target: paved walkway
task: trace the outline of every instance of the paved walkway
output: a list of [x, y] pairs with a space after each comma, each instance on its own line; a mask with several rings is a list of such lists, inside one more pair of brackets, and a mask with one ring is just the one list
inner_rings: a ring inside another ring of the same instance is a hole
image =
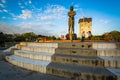
[[18, 67], [7, 62], [2, 58], [4, 54], [5, 53], [2, 53], [1, 49], [0, 52], [0, 80], [71, 80], [69, 79], [64, 78], [51, 75], [39, 73], [37, 72], [26, 70], [22, 68]]

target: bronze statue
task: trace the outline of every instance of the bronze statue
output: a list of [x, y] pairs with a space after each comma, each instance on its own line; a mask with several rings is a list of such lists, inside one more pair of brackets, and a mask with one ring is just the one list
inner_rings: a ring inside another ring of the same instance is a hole
[[71, 5], [70, 10], [68, 13], [69, 19], [68, 24], [69, 28], [68, 31], [70, 39], [71, 40], [72, 40], [72, 36], [74, 33], [74, 17], [76, 14], [76, 13], [73, 9], [73, 5], [72, 7]]

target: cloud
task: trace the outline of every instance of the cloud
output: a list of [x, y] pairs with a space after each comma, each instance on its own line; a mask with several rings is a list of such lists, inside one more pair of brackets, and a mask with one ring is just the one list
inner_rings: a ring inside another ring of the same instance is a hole
[[23, 5], [21, 2], [18, 2], [18, 6], [22, 9], [26, 7], [24, 6]]
[[[17, 18], [24, 19], [29, 19], [27, 18], [31, 19], [29, 18], [36, 20], [36, 21], [47, 20], [58, 20], [59, 18], [59, 20], [67, 18], [67, 12], [68, 10], [64, 7], [60, 5], [47, 5], [44, 10], [42, 9], [35, 8], [31, 7], [32, 9], [31, 10], [33, 11], [27, 10], [22, 10], [22, 14], [18, 15]], [[30, 1], [32, 0], [29, 0], [29, 3], [32, 3]], [[35, 5], [30, 5], [33, 6]], [[21, 3], [20, 4], [21, 6]]]
[[29, 0], [28, 3], [31, 4], [32, 3], [31, 0]]
[[9, 13], [8, 12], [8, 10], [4, 9], [3, 8], [3, 12]]
[[28, 3], [29, 2], [24, 2], [24, 6], [25, 4], [27, 7]]
[[3, 2], [1, 3], [6, 3], [6, 0], [0, 0]]
[[13, 18], [13, 20], [17, 20], [17, 18]]
[[14, 13], [9, 12], [9, 13], [12, 17], [16, 17]]
[[17, 26], [11, 25], [7, 23], [0, 21], [0, 32], [3, 32], [9, 34], [19, 33], [23, 33], [26, 32], [26, 29], [22, 29], [22, 28]]
[[4, 9], [2, 10], [0, 10], [0, 12], [4, 12], [8, 13], [8, 10]]
[[39, 14], [40, 19], [43, 20], [48, 20], [57, 19], [61, 19], [65, 17], [64, 15], [67, 11], [68, 10], [64, 7], [59, 5], [49, 5], [45, 8], [47, 9], [41, 14]]
[[23, 22], [21, 23], [17, 26], [21, 26], [21, 28], [26, 29], [34, 28], [39, 26], [39, 24], [35, 24], [35, 22], [33, 23], [31, 22], [27, 23]]
[[108, 24], [110, 21], [109, 20], [101, 19], [100, 22], [104, 24]]
[[19, 27], [16, 27], [12, 25], [5, 23], [1, 21], [0, 22], [0, 31], [8, 34], [12, 34], [22, 31]]
[[29, 10], [22, 10], [22, 14], [19, 15], [18, 18], [23, 19], [27, 19], [32, 17], [32, 12]]
[[62, 13], [67, 10], [62, 6], [60, 5], [48, 5], [45, 11], [45, 13], [49, 13], [47, 14], [51, 13], [55, 13], [53, 14], [57, 13], [60, 14], [58, 13]]
[[1, 9], [0, 12], [3, 12]]
[[17, 26], [21, 26], [21, 28], [26, 29], [41, 28], [52, 27], [56, 26], [56, 25], [50, 22], [40, 22], [42, 23], [38, 22], [31, 22], [27, 23], [23, 22], [21, 23]]
[[1, 18], [5, 19], [7, 17], [4, 16]]
[[18, 6], [22, 9], [26, 7], [23, 6]]
[[[42, 28], [43, 24], [41, 23], [35, 23], [31, 22], [27, 23], [23, 22], [23, 23], [16, 25], [18, 26], [11, 25], [7, 23], [0, 21], [0, 32], [5, 32], [3, 33], [11, 34], [20, 33], [20, 34], [28, 32], [33, 32], [37, 34], [48, 35], [54, 35], [51, 33], [52, 31], [48, 29], [48, 30], [43, 27]], [[49, 22], [48, 24], [46, 23], [45, 27], [47, 25], [51, 25]]]
[[0, 7], [5, 8], [4, 4], [1, 4], [0, 2]]
[[19, 6], [23, 4], [19, 2], [18, 4]]
[[[1, 30], [11, 33], [9, 32], [14, 33], [12, 32], [17, 33], [32, 32], [39, 33], [37, 34], [50, 35], [58, 35], [59, 33], [57, 30], [56, 32], [56, 26], [60, 31], [61, 32], [64, 29], [61, 29], [61, 26], [60, 24], [64, 25], [62, 27], [67, 26], [62, 22], [66, 21], [67, 18], [68, 20], [67, 12], [68, 14], [68, 8], [67, 10], [64, 6], [58, 5], [47, 5], [45, 8], [45, 9], [33, 7], [30, 8], [34, 10], [23, 10], [22, 9], [21, 14], [17, 15], [13, 13], [9, 13], [11, 12], [8, 13], [12, 16], [12, 19], [10, 20], [14, 20], [15, 25], [14, 23], [14, 25], [10, 25], [5, 23], [6, 25], [5, 24], [3, 28], [2, 26], [2, 30], [1, 27], [0, 25], [0, 30]], [[22, 4], [20, 3], [17, 5], [22, 6]], [[25, 20], [24, 21], [23, 23], [19, 21], [23, 21], [21, 19]], [[58, 22], [57, 24], [55, 23]], [[16, 24], [17, 22], [17, 26]], [[67, 22], [66, 23], [67, 25]]]

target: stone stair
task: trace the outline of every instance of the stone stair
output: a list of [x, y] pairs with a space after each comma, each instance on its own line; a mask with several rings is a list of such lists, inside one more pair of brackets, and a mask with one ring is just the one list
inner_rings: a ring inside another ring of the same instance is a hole
[[22, 57], [36, 60], [47, 61], [51, 61], [51, 58], [53, 57], [50, 57], [54, 55], [52, 54], [47, 53], [33, 52], [20, 50], [16, 50], [15, 52], [14, 50], [14, 55]]
[[15, 45], [16, 49], [10, 49], [12, 50], [14, 54], [9, 56], [6, 56], [6, 60], [11, 63], [17, 66], [28, 69], [29, 70], [37, 71], [43, 73], [64, 77], [74, 80], [120, 80], [120, 43], [91, 43], [87, 42], [79, 43], [63, 43], [44, 43], [26, 42], [20, 42], [22, 43]]

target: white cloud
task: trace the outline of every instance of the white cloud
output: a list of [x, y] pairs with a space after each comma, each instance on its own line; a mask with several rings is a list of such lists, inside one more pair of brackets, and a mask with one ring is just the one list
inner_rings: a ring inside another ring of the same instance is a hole
[[3, 8], [3, 12], [9, 13], [8, 12], [8, 10], [4, 9]]
[[32, 3], [31, 0], [29, 0], [28, 3], [31, 4]]
[[39, 14], [40, 19], [43, 20], [48, 20], [57, 19], [61, 19], [65, 17], [66, 16], [64, 16], [67, 11], [67, 9], [62, 6], [58, 5], [48, 5], [46, 9], [43, 13]]
[[26, 7], [23, 6], [18, 6], [23, 9], [24, 8]]
[[24, 2], [24, 3], [27, 7], [28, 3], [28, 2]]
[[12, 34], [17, 33], [21, 31], [23, 31], [18, 27], [16, 27], [12, 25], [10, 25], [1, 21], [0, 22], [0, 31], [8, 34]]
[[13, 18], [13, 20], [17, 20], [17, 18]]
[[[0, 21], [0, 32], [3, 32], [8, 34], [21, 33], [21, 34], [27, 32], [34, 32], [38, 30], [36, 30], [34, 31], [33, 28], [25, 28], [27, 29], [20, 27], [22, 26], [17, 26], [11, 25], [7, 23]], [[44, 30], [43, 29], [43, 31], [44, 31]]]
[[108, 24], [110, 21], [109, 20], [101, 19], [100, 22], [104, 24]]
[[0, 12], [3, 12], [1, 9]]
[[[28, 10], [22, 10], [21, 13], [22, 14], [16, 15], [12, 13], [8, 13], [13, 17], [12, 19], [17, 21], [18, 23], [17, 23], [17, 27], [14, 26], [14, 27], [11, 26], [11, 27], [8, 25], [6, 25], [7, 28], [1, 30], [5, 30], [4, 31], [6, 30], [12, 32], [19, 33], [30, 32], [30, 31], [41, 34], [50, 35], [57, 35], [60, 33], [58, 32], [57, 32], [55, 28], [57, 27], [60, 31], [60, 32], [62, 31], [61, 26], [60, 24], [64, 25], [62, 27], [66, 26], [67, 24], [66, 18], [67, 19], [68, 19], [67, 12], [68, 14], [68, 10], [64, 7], [60, 5], [46, 5], [48, 6], [44, 9], [32, 8], [33, 9], [32, 11]], [[23, 23], [22, 22], [18, 22], [20, 20], [18, 19], [23, 19], [26, 21], [28, 21]], [[64, 21], [66, 21], [66, 25], [65, 26]], [[8, 29], [10, 28], [14, 28], [15, 29]], [[22, 4], [18, 4], [21, 5], [22, 7]], [[29, 20], [26, 20], [24, 19], [28, 19]], [[32, 20], [33, 22], [30, 21]], [[58, 22], [57, 24], [55, 23]]]
[[23, 4], [19, 2], [18, 4], [19, 6]]
[[47, 14], [51, 13], [55, 13], [53, 14], [57, 13], [60, 14], [58, 13], [62, 13], [66, 10], [63, 6], [57, 5], [48, 5], [45, 11], [45, 13], [49, 13]]
[[42, 20], [46, 20], [55, 19], [57, 17], [50, 15], [43, 15], [41, 16], [40, 14], [40, 19]]
[[3, 2], [1, 3], [6, 3], [6, 0], [0, 0]]
[[27, 23], [23, 22], [24, 23], [20, 23], [19, 26], [22, 26], [20, 27], [24, 29], [28, 29], [41, 28], [52, 27], [57, 26], [53, 23], [49, 22], [40, 22], [42, 23], [38, 22], [31, 22]]
[[29, 10], [22, 10], [22, 14], [19, 15], [18, 18], [25, 19], [31, 18], [32, 16], [32, 12]]
[[4, 16], [1, 18], [5, 19], [7, 17]]
[[36, 24], [31, 22], [27, 23], [24, 22], [19, 25], [20, 26], [22, 27], [20, 28], [26, 29], [30, 29], [34, 28], [38, 26], [40, 26], [40, 24]]
[[14, 13], [9, 12], [9, 13], [12, 17], [16, 17]]
[[4, 8], [5, 6], [4, 5], [0, 3], [0, 7]]

